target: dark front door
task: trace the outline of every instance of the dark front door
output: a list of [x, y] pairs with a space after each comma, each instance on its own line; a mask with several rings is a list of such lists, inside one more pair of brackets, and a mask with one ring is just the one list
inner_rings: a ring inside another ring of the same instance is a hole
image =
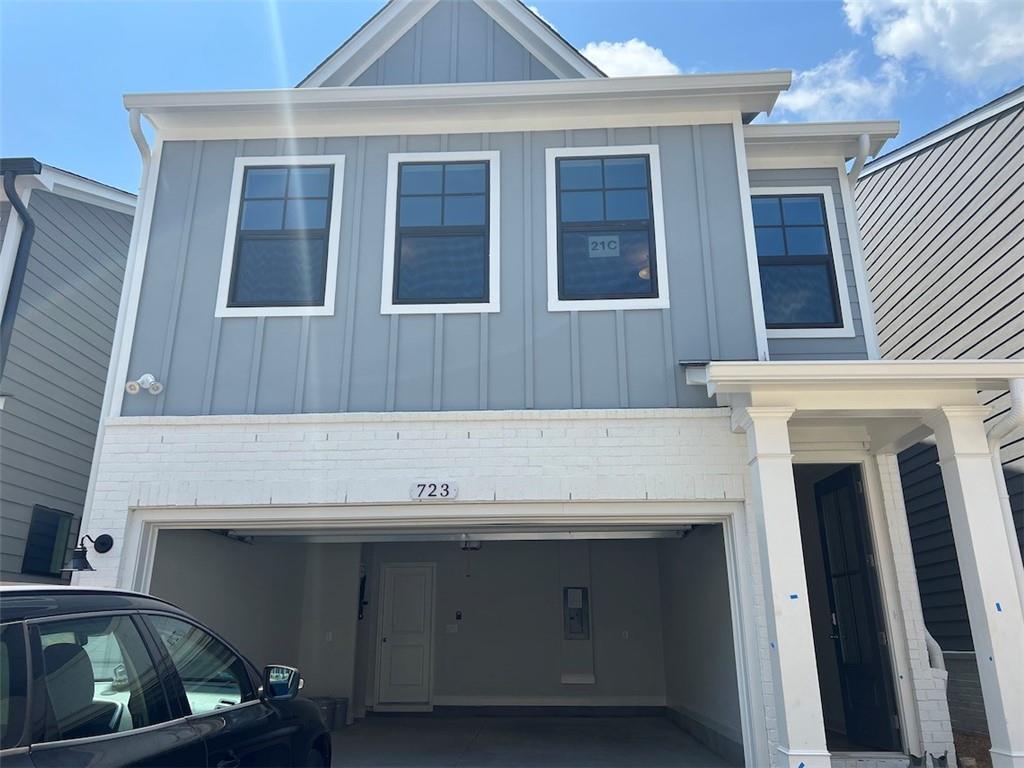
[[848, 740], [860, 747], [882, 750], [900, 750], [897, 710], [894, 698], [887, 640], [884, 630], [875, 561], [868, 530], [859, 467], [851, 466], [815, 483], [815, 496], [821, 534], [832, 621], [831, 636], [835, 644]]

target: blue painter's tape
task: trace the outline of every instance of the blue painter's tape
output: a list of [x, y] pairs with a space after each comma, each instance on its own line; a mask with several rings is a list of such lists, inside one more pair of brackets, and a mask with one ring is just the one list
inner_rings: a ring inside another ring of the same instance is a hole
[[794, 593], [793, 593], [789, 595], [790, 600], [794, 600], [798, 599], [798, 594]]
[[1001, 603], [997, 601], [995, 605], [997, 612], [1002, 612], [1002, 610]]
[[797, 767], [798, 768], [805, 768], [805, 763], [801, 761]]

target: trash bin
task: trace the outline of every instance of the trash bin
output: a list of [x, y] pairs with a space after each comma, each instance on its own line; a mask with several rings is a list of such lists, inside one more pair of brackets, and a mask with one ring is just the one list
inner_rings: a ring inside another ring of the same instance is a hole
[[[336, 706], [337, 700], [330, 697], [311, 697], [311, 700], [318, 706], [327, 729], [330, 731], [334, 730], [336, 725]], [[341, 723], [344, 724], [344, 719]]]
[[334, 725], [332, 729], [341, 729], [347, 727], [347, 722], [348, 698], [338, 698], [334, 700]]

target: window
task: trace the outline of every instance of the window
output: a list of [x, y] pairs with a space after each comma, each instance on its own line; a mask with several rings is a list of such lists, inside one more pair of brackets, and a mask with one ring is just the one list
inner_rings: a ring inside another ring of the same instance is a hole
[[499, 210], [498, 197], [499, 153], [487, 152], [403, 153], [389, 155], [385, 245], [381, 312], [385, 314], [418, 313], [495, 312], [499, 310]]
[[21, 573], [44, 576], [60, 576], [67, 553], [69, 538], [74, 517], [69, 513], [39, 505], [34, 505], [22, 563]]
[[251, 700], [255, 697], [244, 661], [218, 640], [194, 625], [168, 616], [150, 615], [148, 618], [171, 658], [178, 672], [192, 715], [203, 714]]
[[339, 156], [321, 157], [236, 158], [218, 297], [217, 316], [262, 316], [329, 314], [333, 312], [340, 230], [340, 213], [344, 158]]
[[27, 665], [24, 638], [24, 626], [20, 623], [4, 625], [0, 631], [0, 749], [5, 749], [19, 745], [23, 733], [26, 719], [27, 691]]
[[42, 623], [38, 625], [45, 684], [54, 727], [47, 730], [45, 741], [102, 736], [157, 724], [171, 719], [169, 707], [158, 675], [135, 625], [129, 616], [102, 616]]
[[845, 276], [842, 265], [831, 189], [801, 189], [777, 190], [755, 190], [752, 196], [753, 217], [766, 326], [772, 336], [848, 335], [845, 320], [848, 316]]
[[549, 310], [620, 309], [668, 306], [658, 147], [548, 149], [548, 246]]

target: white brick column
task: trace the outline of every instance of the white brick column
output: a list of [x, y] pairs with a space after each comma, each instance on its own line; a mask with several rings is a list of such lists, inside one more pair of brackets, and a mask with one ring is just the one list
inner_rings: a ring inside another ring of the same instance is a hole
[[928, 423], [935, 431], [943, 480], [979, 670], [992, 747], [991, 752], [994, 768], [1024, 768], [1024, 621], [983, 420], [990, 409], [973, 406], [956, 406], [941, 408]]
[[788, 425], [793, 409], [774, 407], [748, 407], [737, 419], [747, 435], [751, 484], [751, 497], [762, 556], [762, 567], [778, 729], [779, 749], [788, 768], [829, 768], [831, 763], [826, 744], [819, 684], [813, 642]]

